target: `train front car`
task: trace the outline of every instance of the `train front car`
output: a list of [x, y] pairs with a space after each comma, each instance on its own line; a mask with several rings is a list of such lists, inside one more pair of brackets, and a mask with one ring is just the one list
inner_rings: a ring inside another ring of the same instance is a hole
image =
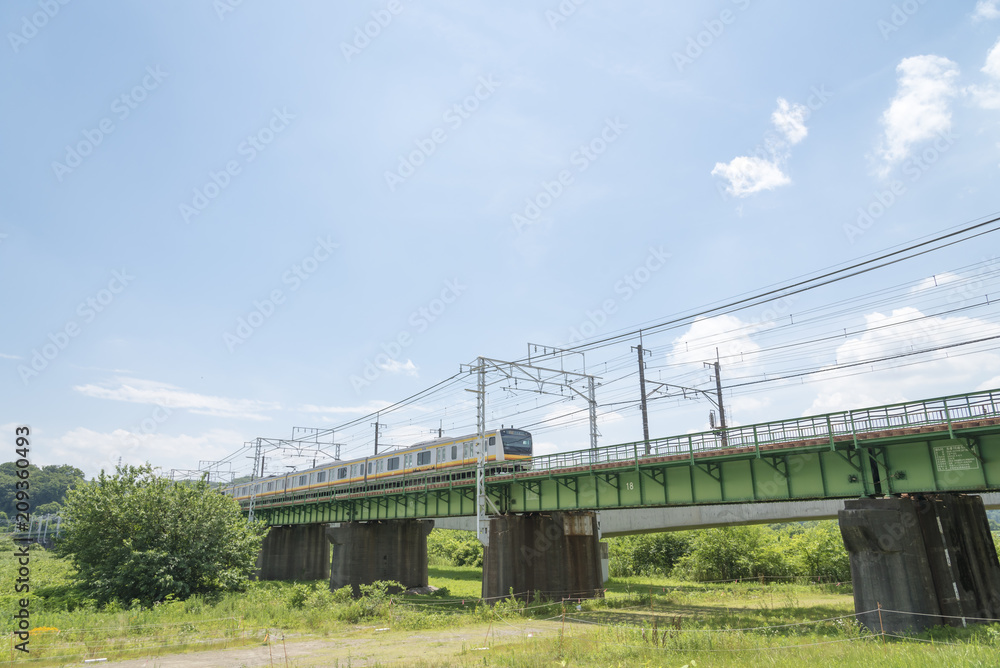
[[512, 429], [501, 429], [500, 434], [503, 447], [503, 460], [508, 461], [521, 462], [514, 468], [519, 469], [525, 469], [530, 468], [530, 461], [533, 455], [532, 438], [530, 433], [524, 430]]

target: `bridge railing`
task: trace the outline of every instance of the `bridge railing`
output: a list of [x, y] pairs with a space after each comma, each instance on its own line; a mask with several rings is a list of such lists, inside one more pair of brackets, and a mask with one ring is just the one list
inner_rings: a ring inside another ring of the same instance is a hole
[[538, 456], [531, 459], [531, 469], [541, 471], [609, 463], [637, 462], [646, 457], [685, 455], [692, 457], [696, 454], [723, 449], [759, 448], [763, 446], [792, 442], [821, 440], [831, 442], [864, 434], [900, 429], [947, 425], [950, 430], [952, 423], [983, 418], [1000, 418], [1000, 389], [882, 406], [730, 428], [654, 439], [650, 439], [648, 455], [645, 440], [585, 450]]

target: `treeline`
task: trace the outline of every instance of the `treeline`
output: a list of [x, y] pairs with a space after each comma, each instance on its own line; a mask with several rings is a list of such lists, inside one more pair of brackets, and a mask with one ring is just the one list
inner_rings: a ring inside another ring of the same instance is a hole
[[[48, 465], [40, 468], [34, 465], [27, 466], [31, 512], [38, 515], [58, 513], [65, 500], [67, 491], [84, 481], [84, 473], [80, 469], [67, 465]], [[18, 469], [13, 461], [0, 464], [0, 519], [14, 516], [16, 500], [17, 483], [22, 480], [17, 474]]]
[[849, 559], [836, 521], [823, 521], [790, 524], [736, 526], [690, 531], [627, 536], [609, 539], [609, 570], [612, 577], [663, 575], [685, 580], [706, 581], [758, 578], [773, 578], [806, 577], [823, 581], [850, 581]]
[[[826, 582], [843, 582], [851, 580], [849, 560], [836, 520], [797, 523], [741, 526], [635, 535], [606, 539], [609, 549], [609, 575], [614, 578], [657, 575], [696, 581], [713, 581], [757, 578], [776, 579], [803, 577]], [[428, 558], [434, 565], [482, 566], [482, 548], [473, 533], [435, 529], [428, 537]], [[990, 520], [995, 539], [1000, 547], [1000, 529], [992, 511]]]

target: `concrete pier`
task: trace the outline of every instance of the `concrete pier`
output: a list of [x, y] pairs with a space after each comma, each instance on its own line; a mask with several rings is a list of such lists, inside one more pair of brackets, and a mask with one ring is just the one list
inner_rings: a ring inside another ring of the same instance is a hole
[[325, 579], [329, 576], [330, 560], [329, 544], [324, 535], [324, 524], [280, 526], [272, 527], [263, 542], [257, 564], [257, 577], [261, 580], [308, 580]]
[[406, 588], [428, 586], [427, 537], [435, 524], [431, 520], [389, 520], [371, 522], [354, 522], [329, 525], [326, 530], [326, 537], [332, 546], [332, 561], [330, 569], [330, 589], [335, 590], [348, 585], [352, 586], [355, 596], [360, 595], [360, 585], [382, 580], [395, 580]]
[[[990, 532], [982, 499], [976, 496], [953, 494], [935, 494], [911, 497], [849, 500], [839, 515], [840, 528], [850, 559], [856, 609], [860, 620], [874, 632], [918, 631], [928, 627], [947, 624], [958, 626], [976, 622], [972, 618], [1000, 618], [1000, 564]], [[876, 611], [879, 607], [883, 609], [881, 619]]]
[[595, 597], [603, 595], [598, 523], [594, 512], [553, 512], [494, 516], [490, 518], [490, 539], [484, 553], [482, 597], [492, 602], [509, 595], [512, 590], [516, 598], [531, 601], [537, 592], [550, 599]]

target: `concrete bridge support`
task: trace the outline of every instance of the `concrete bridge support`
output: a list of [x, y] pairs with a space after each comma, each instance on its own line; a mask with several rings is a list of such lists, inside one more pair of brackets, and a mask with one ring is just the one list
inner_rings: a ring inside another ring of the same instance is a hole
[[517, 598], [531, 601], [537, 591], [553, 600], [565, 597], [593, 597], [602, 595], [601, 556], [597, 518], [595, 512], [552, 512], [494, 516], [490, 518], [490, 542], [484, 553], [482, 596], [492, 602], [509, 595], [512, 589]]
[[353, 522], [329, 525], [326, 530], [326, 537], [332, 546], [333, 557], [330, 572], [330, 591], [351, 585], [355, 596], [360, 596], [360, 585], [382, 580], [396, 580], [406, 588], [428, 586], [427, 537], [435, 523], [428, 520], [385, 520], [387, 521]]
[[330, 560], [330, 548], [324, 534], [325, 525], [319, 524], [280, 526], [272, 527], [263, 542], [257, 564], [257, 575], [259, 580], [308, 580], [325, 579], [329, 576]]
[[[989, 530], [983, 502], [980, 497], [946, 493], [911, 497], [849, 500], [839, 515], [840, 528], [850, 559], [856, 610], [861, 621], [874, 632], [918, 631], [931, 626], [948, 624], [958, 626], [976, 622], [973, 618], [1000, 618], [1000, 565]], [[883, 610], [880, 621], [878, 611], [879, 605]]]

